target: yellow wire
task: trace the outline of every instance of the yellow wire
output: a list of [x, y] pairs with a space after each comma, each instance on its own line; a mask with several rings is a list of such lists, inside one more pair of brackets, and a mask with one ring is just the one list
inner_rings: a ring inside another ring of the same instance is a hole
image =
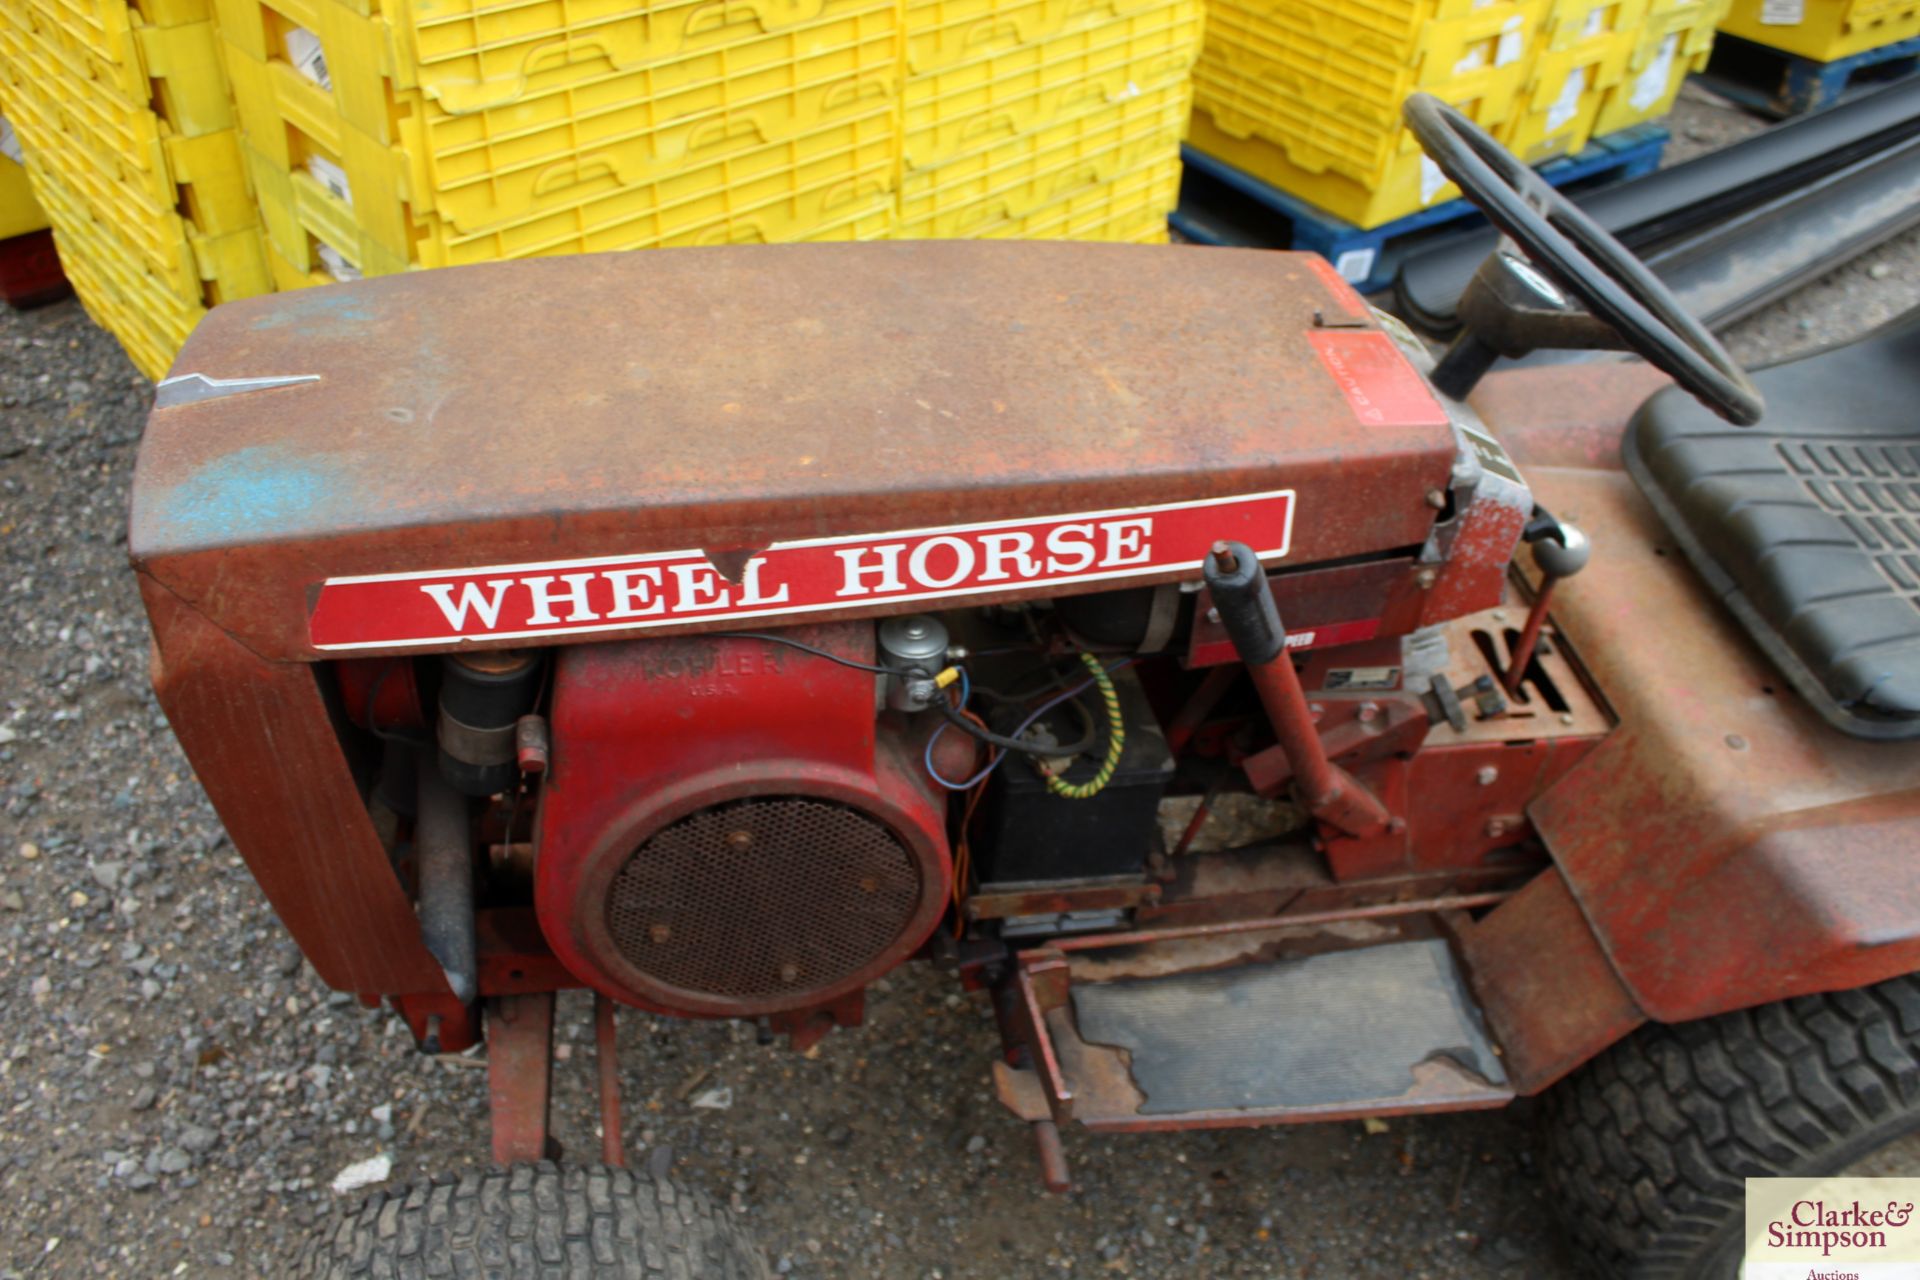
[[1090, 671], [1102, 697], [1109, 723], [1109, 740], [1104, 760], [1095, 776], [1083, 784], [1066, 783], [1060, 776], [1048, 772], [1035, 761], [1035, 766], [1041, 770], [1049, 792], [1068, 799], [1086, 799], [1097, 795], [1109, 783], [1117, 769], [1124, 749], [1125, 738], [1124, 723], [1117, 691], [1108, 672], [1098, 658], [1091, 653], [1083, 652], [1079, 656]]

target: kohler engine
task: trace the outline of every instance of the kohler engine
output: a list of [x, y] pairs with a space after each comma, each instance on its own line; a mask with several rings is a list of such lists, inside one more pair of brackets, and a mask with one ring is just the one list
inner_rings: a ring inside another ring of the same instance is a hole
[[[551, 713], [553, 758], [540, 806], [535, 892], [541, 925], [560, 960], [583, 980], [621, 1000], [667, 1011], [713, 1016], [758, 1016], [826, 1006], [857, 991], [919, 948], [941, 916], [953, 886], [944, 800], [922, 760], [939, 718], [877, 708], [873, 624], [846, 623], [792, 629], [787, 644], [741, 636], [636, 641], [563, 650], [555, 667]], [[946, 743], [956, 772], [974, 757], [964, 738]]]

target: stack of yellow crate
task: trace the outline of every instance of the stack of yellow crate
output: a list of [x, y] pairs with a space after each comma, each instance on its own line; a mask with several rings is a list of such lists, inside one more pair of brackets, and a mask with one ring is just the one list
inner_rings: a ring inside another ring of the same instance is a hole
[[1733, 0], [1718, 30], [1750, 41], [1819, 62], [1833, 62], [1899, 42], [1920, 36], [1920, 0]]
[[1595, 135], [1603, 135], [1663, 116], [1671, 109], [1688, 74], [1704, 69], [1710, 57], [1715, 30], [1727, 12], [1729, 0], [1645, 0], [1645, 14], [1637, 23], [1634, 41], [1621, 80], [1608, 88], [1594, 126]]
[[1532, 163], [1580, 150], [1591, 139], [1668, 111], [1686, 73], [1703, 62], [1724, 0], [1209, 0], [1205, 50], [1196, 71], [1192, 145], [1359, 228], [1377, 227], [1459, 195], [1402, 125], [1399, 106], [1412, 92], [1426, 91], [1452, 104]]
[[19, 136], [32, 186], [50, 221], [66, 272], [90, 314], [119, 337], [136, 365], [150, 376], [160, 375], [208, 305], [267, 290], [272, 287], [260, 252], [257, 219], [241, 167], [229, 96], [204, 0], [5, 0], [0, 3], [0, 102]]
[[1581, 150], [1593, 135], [1608, 92], [1621, 82], [1639, 39], [1639, 29], [1646, 16], [1650, 0], [1555, 0], [1545, 15], [1519, 105], [1504, 140], [1526, 162], [1535, 163]]
[[1400, 122], [1400, 104], [1414, 91], [1434, 93], [1498, 136], [1515, 111], [1548, 0], [1210, 0], [1205, 49], [1195, 73], [1196, 97], [1191, 139], [1196, 147], [1358, 226], [1373, 227], [1457, 194]]
[[1185, 71], [1197, 52], [1201, 0], [727, 0], [668, 0], [643, 9], [621, 0], [397, 0], [377, 10], [369, 0], [215, 0], [249, 166], [267, 229], [270, 263], [279, 286], [531, 255], [681, 245], [964, 235], [1056, 235], [1140, 239], [1177, 196], [1177, 150], [1186, 112]]
[[246, 294], [405, 270], [537, 255], [681, 245], [958, 236], [1161, 241], [1174, 202], [1205, 0], [656, 0], [642, 7], [627, 0], [0, 0], [0, 96], [17, 117], [34, 186], [52, 219], [67, 269], [89, 308], [150, 375], [162, 372], [207, 305]]
[[844, 239], [885, 234], [890, 210], [901, 20], [898, 0], [668, 0], [643, 8], [617, 0], [400, 0], [375, 13], [367, 0], [217, 0], [248, 160], [268, 229], [273, 268], [282, 287], [320, 280], [540, 254], [766, 240]]
[[1199, 52], [1204, 0], [911, 0], [906, 11], [907, 41], [896, 238], [1065, 238], [1159, 243], [1166, 240], [1166, 217], [1177, 201], [1180, 172], [1178, 149], [1190, 108], [1190, 70]]

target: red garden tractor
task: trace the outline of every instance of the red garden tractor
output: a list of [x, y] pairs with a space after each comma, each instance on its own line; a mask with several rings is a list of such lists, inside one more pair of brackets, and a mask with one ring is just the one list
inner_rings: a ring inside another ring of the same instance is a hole
[[[507, 263], [254, 299], [215, 309], [160, 386], [138, 464], [129, 547], [153, 626], [158, 697], [241, 855], [323, 980], [391, 1008], [428, 1050], [488, 1045], [497, 1173], [379, 1198], [313, 1244], [312, 1274], [367, 1275], [501, 1256], [536, 1217], [575, 1275], [759, 1276], [763, 1262], [722, 1209], [621, 1166], [613, 1007], [752, 1022], [799, 1045], [861, 1022], [865, 987], [909, 958], [940, 964], [992, 1006], [1006, 1052], [981, 1068], [1034, 1139], [1047, 1185], [1070, 1182], [1059, 1131], [1255, 1126], [1499, 1107], [1540, 1096], [1549, 1188], [1596, 1268], [1623, 1277], [1734, 1275], [1741, 1250], [1743, 1177], [1844, 1169], [1920, 1123], [1920, 430], [1920, 320], [1748, 377], [1634, 258], [1455, 111], [1418, 97], [1407, 116], [1430, 156], [1505, 233], [1462, 304], [1466, 330], [1438, 362], [1313, 255], [1097, 245], [923, 243], [696, 249]], [[557, 1165], [547, 1122], [554, 993], [584, 986], [598, 999], [604, 1163]], [[1566, 346], [1631, 348], [1647, 360], [1487, 372], [1497, 358]], [[1195, 834], [1251, 795], [1271, 818], [1257, 839], [1206, 853]]]

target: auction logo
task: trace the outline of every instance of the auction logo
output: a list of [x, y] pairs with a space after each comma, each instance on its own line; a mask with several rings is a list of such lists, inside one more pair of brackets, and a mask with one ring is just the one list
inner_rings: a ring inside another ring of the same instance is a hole
[[1744, 1280], [1920, 1280], [1920, 1223], [1914, 1220], [1916, 1202], [1920, 1202], [1920, 1179], [1838, 1177], [1823, 1179], [1754, 1178], [1746, 1180], [1746, 1240]]

